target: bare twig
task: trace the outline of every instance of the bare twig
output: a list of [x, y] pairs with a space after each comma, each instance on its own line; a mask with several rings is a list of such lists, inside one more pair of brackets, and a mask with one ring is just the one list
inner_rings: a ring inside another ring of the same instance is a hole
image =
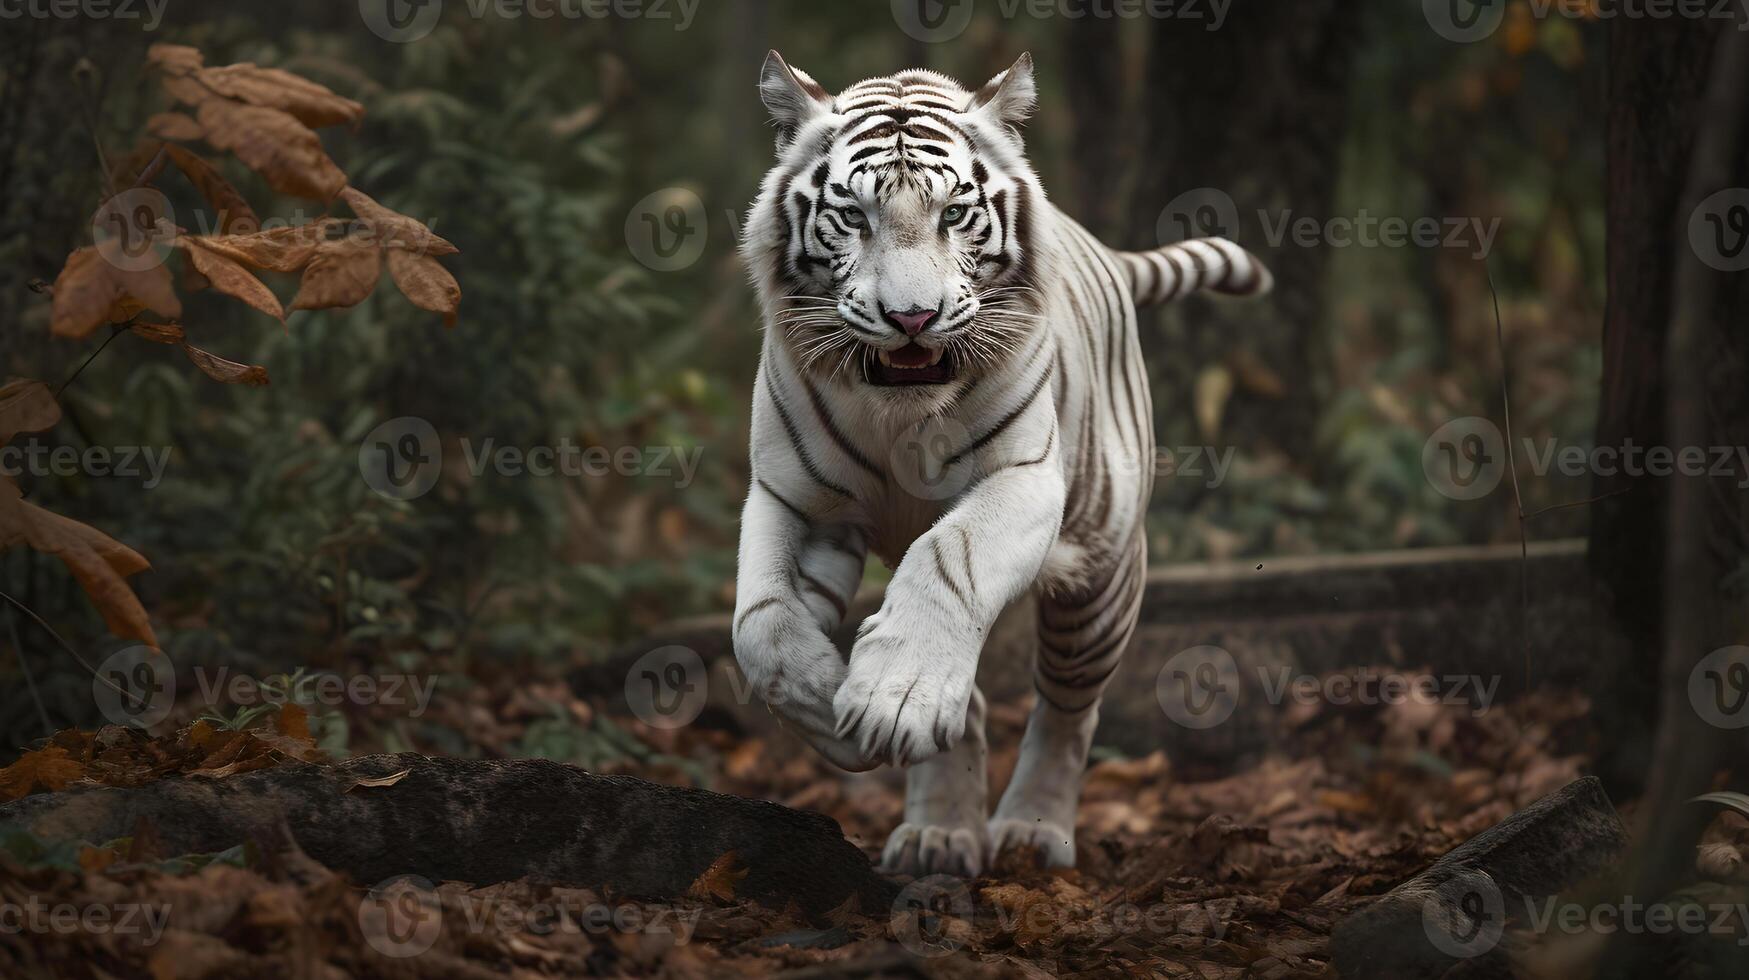
[[54, 729], [41, 696], [20, 639], [16, 615], [7, 618], [11, 642], [19, 662], [20, 668], [44, 729], [45, 736], [53, 736]]
[[1531, 689], [1531, 663], [1528, 630], [1529, 608], [1528, 579], [1528, 543], [1527, 522], [1529, 518], [1525, 511], [1516, 464], [1510, 402], [1510, 364], [1504, 341], [1503, 320], [1500, 310], [1498, 292], [1484, 256], [1484, 268], [1490, 291], [1496, 323], [1496, 336], [1500, 362], [1501, 393], [1505, 431], [1504, 440], [1511, 479], [1521, 547], [1520, 582], [1520, 627], [1519, 631], [1524, 672], [1524, 690], [1527, 694]]
[[149, 706], [139, 694], [124, 690], [101, 676], [100, 672], [83, 658], [81, 654], [44, 620], [24, 603], [6, 592], [0, 590], [0, 598], [8, 602], [40, 627], [97, 681], [116, 691], [119, 696], [132, 700], [142, 708]]
[[96, 116], [92, 98], [85, 84], [86, 80], [94, 76], [97, 69], [89, 59], [82, 58], [75, 64], [74, 77], [81, 97], [79, 101], [82, 120], [93, 145], [103, 176], [104, 183], [112, 197], [117, 193], [112, 171], [98, 131]]

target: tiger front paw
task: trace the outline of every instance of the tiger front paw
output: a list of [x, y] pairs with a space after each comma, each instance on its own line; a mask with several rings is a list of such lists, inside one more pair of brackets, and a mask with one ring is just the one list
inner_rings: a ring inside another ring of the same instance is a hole
[[853, 743], [835, 736], [834, 695], [839, 691], [847, 670], [842, 655], [827, 636], [796, 610], [775, 603], [738, 616], [732, 633], [736, 659], [752, 691], [756, 692], [785, 723], [833, 764], [852, 772], [867, 771], [879, 764], [858, 752]]
[[971, 630], [937, 625], [924, 618], [894, 616], [887, 608], [866, 620], [852, 652], [850, 668], [834, 699], [835, 736], [850, 743], [867, 759], [904, 766], [919, 762], [952, 748], [964, 734], [967, 709], [974, 682], [981, 641]]

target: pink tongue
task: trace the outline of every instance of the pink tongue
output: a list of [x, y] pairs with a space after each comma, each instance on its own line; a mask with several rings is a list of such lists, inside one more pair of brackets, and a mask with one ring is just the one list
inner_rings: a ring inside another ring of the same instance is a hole
[[931, 355], [929, 350], [913, 343], [889, 353], [890, 362], [896, 367], [911, 369], [919, 368], [928, 366]]

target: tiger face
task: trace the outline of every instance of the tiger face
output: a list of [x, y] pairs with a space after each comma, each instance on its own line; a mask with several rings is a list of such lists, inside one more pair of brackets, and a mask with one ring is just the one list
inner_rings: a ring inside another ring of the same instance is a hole
[[1038, 319], [1030, 222], [1033, 202], [1042, 199], [1017, 131], [1034, 101], [1030, 60], [1025, 58], [974, 94], [942, 75], [922, 70], [859, 83], [834, 97], [773, 53], [766, 66], [761, 89], [778, 123], [780, 162], [768, 178], [749, 225], [775, 231], [763, 242], [750, 239], [742, 244], [773, 321], [783, 325], [785, 341], [803, 369], [907, 398], [903, 389], [941, 389], [975, 377], [1020, 347]]

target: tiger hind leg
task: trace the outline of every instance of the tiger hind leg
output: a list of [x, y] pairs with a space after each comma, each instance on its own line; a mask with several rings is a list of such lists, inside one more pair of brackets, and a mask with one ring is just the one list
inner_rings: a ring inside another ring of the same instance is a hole
[[1030, 715], [1013, 776], [989, 823], [992, 859], [1006, 851], [1033, 850], [1047, 867], [1067, 867], [1075, 864], [1074, 832], [1084, 771], [1097, 722], [1100, 698], [1134, 631], [1139, 616], [1145, 567], [1145, 549], [1140, 541], [1079, 596], [1041, 597], [1039, 605], [1039, 639], [1035, 669], [1036, 703]]

